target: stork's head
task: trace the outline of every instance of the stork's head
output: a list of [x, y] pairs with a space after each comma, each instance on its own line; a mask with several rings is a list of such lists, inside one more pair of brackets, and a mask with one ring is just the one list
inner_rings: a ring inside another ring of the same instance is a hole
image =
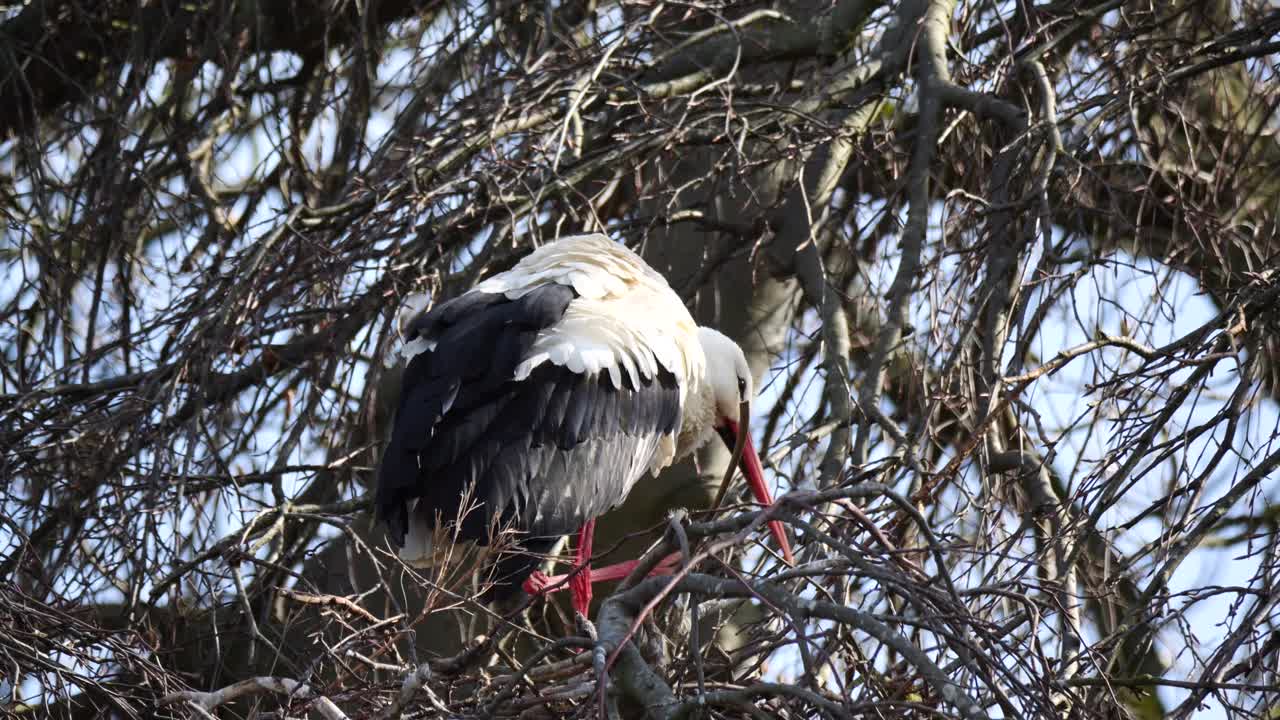
[[[754, 395], [752, 375], [744, 353], [738, 344], [713, 328], [699, 327], [699, 337], [706, 360], [706, 383], [710, 387], [714, 410], [714, 428], [736, 459], [740, 455], [742, 468], [757, 502], [767, 505], [772, 503], [771, 495], [763, 477], [763, 468], [752, 442], [749, 430], [750, 402]], [[792, 552], [780, 521], [770, 521], [770, 528], [788, 563], [793, 562]]]
[[716, 330], [705, 327], [699, 327], [699, 337], [706, 359], [706, 377], [714, 399], [717, 423], [722, 419], [738, 420], [741, 402], [749, 402], [754, 395], [751, 372], [742, 349], [735, 342]]

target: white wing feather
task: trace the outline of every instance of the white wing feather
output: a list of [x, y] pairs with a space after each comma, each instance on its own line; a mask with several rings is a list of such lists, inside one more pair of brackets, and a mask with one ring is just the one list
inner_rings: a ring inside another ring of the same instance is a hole
[[480, 292], [501, 293], [515, 299], [546, 283], [570, 284], [579, 297], [571, 302], [562, 320], [540, 334], [526, 360], [517, 368], [516, 379], [522, 379], [544, 361], [563, 366], [575, 372], [604, 373], [619, 387], [624, 373], [635, 384], [654, 378], [660, 365], [675, 375], [684, 401], [693, 378], [701, 376], [705, 361], [694, 322], [681, 300], [661, 276], [632, 251], [600, 234], [567, 237], [538, 249], [507, 272], [492, 277], [474, 288]]
[[[622, 387], [624, 373], [635, 387], [657, 375], [660, 366], [676, 376], [682, 408], [688, 399], [693, 379], [704, 374], [705, 359], [694, 320], [664, 278], [628, 248], [598, 233], [564, 238], [540, 247], [510, 269], [478, 284], [471, 292], [500, 293], [514, 300], [549, 282], [572, 286], [578, 297], [571, 301], [562, 319], [540, 333], [526, 359], [516, 368], [514, 380], [522, 380], [543, 363], [549, 362], [577, 373], [607, 373], [615, 387]], [[655, 473], [670, 463], [676, 450], [674, 436], [662, 436], [648, 463], [639, 462]]]

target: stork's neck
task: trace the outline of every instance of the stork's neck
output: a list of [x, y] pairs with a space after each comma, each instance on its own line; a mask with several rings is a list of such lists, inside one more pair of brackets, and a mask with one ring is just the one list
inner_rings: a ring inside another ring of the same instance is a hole
[[681, 430], [677, 441], [676, 460], [681, 459], [700, 448], [713, 438], [716, 420], [714, 394], [711, 386], [705, 377], [698, 377], [690, 388], [683, 407]]

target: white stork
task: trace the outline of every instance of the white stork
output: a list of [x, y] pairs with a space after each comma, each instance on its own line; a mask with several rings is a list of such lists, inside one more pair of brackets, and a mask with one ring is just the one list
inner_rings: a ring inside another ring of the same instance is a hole
[[[458, 540], [488, 545], [496, 528], [515, 528], [523, 553], [500, 556], [497, 588], [510, 588], [523, 579], [526, 591], [539, 592], [558, 580], [535, 572], [536, 554], [548, 552], [560, 537], [578, 529], [575, 574], [569, 579], [577, 612], [588, 613], [591, 582], [622, 577], [634, 562], [592, 572], [589, 567], [595, 518], [624, 500], [635, 483], [704, 445], [718, 432], [729, 446], [741, 441], [743, 469], [758, 503], [772, 502], [748, 434], [738, 438], [739, 419], [752, 395], [752, 379], [741, 347], [717, 331], [697, 325], [665, 279], [630, 250], [599, 233], [564, 238], [539, 248], [512, 267], [410, 321], [402, 354], [407, 361], [397, 417], [379, 472], [375, 506], [406, 563], [432, 565], [432, 533], [444, 521]], [[789, 563], [792, 555], [780, 522], [770, 527]]]

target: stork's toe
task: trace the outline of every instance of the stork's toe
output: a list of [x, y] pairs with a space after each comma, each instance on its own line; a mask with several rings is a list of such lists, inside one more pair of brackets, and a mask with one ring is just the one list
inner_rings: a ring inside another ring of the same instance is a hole
[[529, 575], [522, 585], [524, 592], [530, 595], [537, 595], [542, 594], [551, 583], [551, 578], [539, 570], [536, 570]]

